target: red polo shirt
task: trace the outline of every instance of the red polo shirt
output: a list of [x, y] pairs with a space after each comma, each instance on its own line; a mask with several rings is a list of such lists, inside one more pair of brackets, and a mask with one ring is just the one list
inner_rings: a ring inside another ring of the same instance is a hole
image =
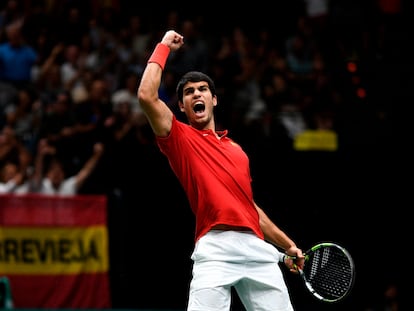
[[196, 218], [196, 226], [195, 237], [196, 241], [214, 226], [220, 224], [250, 228], [256, 235], [263, 239], [264, 237], [259, 224], [259, 217], [253, 203], [253, 199], [249, 161], [248, 157], [239, 145], [227, 137], [227, 130], [219, 132], [220, 140], [212, 130], [198, 130], [178, 120], [174, 117], [171, 131], [168, 137], [157, 137], [157, 142], [160, 149], [167, 157], [171, 167], [181, 183], [187, 195], [192, 210]]

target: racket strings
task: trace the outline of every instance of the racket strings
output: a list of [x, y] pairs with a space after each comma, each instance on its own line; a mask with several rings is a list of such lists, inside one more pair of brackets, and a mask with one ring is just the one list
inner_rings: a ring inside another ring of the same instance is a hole
[[353, 270], [352, 263], [346, 254], [341, 250], [336, 248], [326, 247], [325, 248], [317, 249], [310, 257], [304, 271], [307, 280], [311, 285], [314, 291], [325, 299], [330, 300], [337, 300], [343, 297], [348, 292], [351, 287], [353, 279]]

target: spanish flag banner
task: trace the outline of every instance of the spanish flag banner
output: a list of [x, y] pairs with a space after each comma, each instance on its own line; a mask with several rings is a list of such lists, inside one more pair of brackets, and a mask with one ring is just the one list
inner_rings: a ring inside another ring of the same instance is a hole
[[108, 272], [109, 268], [107, 217], [107, 201], [105, 196], [93, 195], [82, 195], [70, 197], [49, 196], [33, 194], [23, 195], [0, 195], [0, 276], [5, 276], [9, 278], [14, 308], [87, 308], [91, 309], [111, 307]]

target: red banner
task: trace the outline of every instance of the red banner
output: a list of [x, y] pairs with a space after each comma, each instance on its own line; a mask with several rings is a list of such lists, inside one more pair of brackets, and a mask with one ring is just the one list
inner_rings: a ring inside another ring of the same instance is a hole
[[107, 201], [105, 196], [87, 195], [68, 197], [47, 196], [34, 194], [25, 195], [0, 195], [0, 275], [7, 276], [10, 281], [12, 295], [15, 308], [111, 308], [108, 271], [109, 267], [107, 217]]

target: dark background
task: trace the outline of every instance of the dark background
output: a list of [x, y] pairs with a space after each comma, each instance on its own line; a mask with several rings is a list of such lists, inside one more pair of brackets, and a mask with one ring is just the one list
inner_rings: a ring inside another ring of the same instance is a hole
[[[370, 68], [368, 78], [373, 84], [373, 90], [386, 95], [381, 100], [388, 112], [388, 123], [385, 134], [374, 129], [365, 114], [364, 109], [351, 113], [349, 132], [339, 134], [340, 148], [337, 152], [305, 152], [279, 153], [276, 146], [271, 146], [257, 138], [250, 141], [246, 139], [242, 143], [251, 158], [252, 172], [256, 199], [274, 221], [305, 249], [321, 241], [334, 241], [346, 247], [354, 257], [356, 268], [356, 281], [352, 292], [345, 300], [333, 305], [317, 301], [307, 292], [298, 276], [286, 272], [286, 278], [297, 310], [384, 310], [384, 290], [391, 284], [397, 284], [400, 297], [400, 310], [407, 310], [408, 288], [404, 287], [405, 269], [393, 260], [392, 252], [402, 252], [405, 220], [400, 184], [396, 175], [403, 163], [399, 162], [399, 148], [394, 143], [391, 126], [400, 104], [412, 102], [412, 94], [408, 90], [411, 84], [413, 65], [408, 44], [409, 24], [405, 24], [395, 36], [396, 44], [395, 54], [382, 64]], [[148, 172], [138, 172], [132, 175], [146, 174], [143, 195], [136, 197], [133, 184], [131, 191], [120, 202], [114, 199], [110, 220], [113, 241], [111, 249], [113, 297], [114, 307], [155, 308], [185, 308], [191, 269], [190, 257], [193, 245], [194, 224], [192, 215], [182, 192], [161, 156], [156, 165], [152, 165]], [[223, 24], [228, 25], [234, 20], [244, 20], [249, 27], [272, 24], [276, 32], [293, 21], [296, 1], [283, 3], [283, 10], [278, 10], [277, 2], [270, 5], [245, 6], [239, 5], [230, 10], [225, 10], [220, 6], [214, 6], [209, 2], [199, 6], [195, 4], [181, 7], [182, 11], [190, 15], [205, 14], [211, 21], [208, 28], [211, 32], [220, 31]], [[162, 170], [162, 178], [152, 179], [154, 168]], [[236, 296], [233, 310], [242, 310]], [[409, 12], [407, 0], [404, 4]]]
[[[406, 270], [410, 268], [410, 262], [401, 262], [398, 255], [408, 256], [410, 245], [404, 244], [409, 230], [407, 201], [403, 199], [402, 177], [408, 168], [404, 164], [405, 143], [393, 137], [395, 123], [399, 134], [408, 132], [401, 124], [401, 108], [407, 110], [413, 99], [412, 1], [401, 1], [403, 8], [396, 27], [387, 34], [388, 41], [379, 61], [374, 50], [370, 58], [359, 60], [369, 97], [366, 101], [352, 103], [341, 112], [338, 131], [338, 150], [333, 152], [299, 152], [255, 134], [254, 129], [242, 130], [229, 127], [229, 135], [245, 149], [250, 158], [255, 199], [275, 223], [290, 235], [304, 251], [320, 241], [334, 241], [348, 249], [356, 263], [356, 280], [353, 290], [345, 300], [333, 305], [319, 302], [307, 292], [301, 279], [283, 268], [296, 310], [344, 310], [366, 311], [385, 310], [385, 289], [393, 284], [397, 285], [400, 310], [407, 310], [409, 303]], [[110, 243], [110, 274], [113, 309], [185, 309], [191, 272], [191, 254], [194, 244], [194, 219], [182, 189], [170, 169], [166, 160], [154, 144], [128, 146], [116, 163], [106, 158], [83, 188], [83, 193], [101, 193], [97, 189], [105, 189], [104, 194], [108, 196], [108, 223]], [[170, 10], [176, 10], [183, 20], [203, 18], [203, 34], [213, 39], [239, 25], [248, 33], [253, 33], [262, 28], [269, 29], [283, 39], [295, 25], [297, 17], [303, 13], [303, 0], [246, 3], [200, 2], [148, 2], [119, 0], [120, 19], [136, 13], [142, 16], [146, 31], [163, 34], [166, 30], [164, 24]], [[328, 32], [327, 40], [331, 42], [348, 33], [358, 36], [364, 31], [376, 27], [378, 20], [370, 9], [377, 1], [333, 0], [334, 8], [330, 13], [331, 24], [343, 26], [342, 33]], [[87, 12], [92, 1], [61, 1], [67, 4], [76, 3]], [[332, 57], [330, 65], [337, 69], [345, 64], [345, 58], [338, 62]], [[228, 104], [224, 99], [217, 108], [219, 114], [228, 109]], [[117, 177], [117, 187], [108, 187], [107, 177]], [[339, 84], [345, 88], [351, 81], [336, 71], [341, 78]], [[232, 311], [243, 310], [235, 295]]]
[[[299, 277], [284, 270], [297, 310], [364, 310], [369, 306], [382, 303], [384, 289], [393, 282], [399, 283], [401, 296], [407, 289], [402, 287], [404, 273], [394, 264], [390, 249], [397, 249], [400, 242], [399, 228], [403, 220], [398, 214], [402, 208], [392, 188], [393, 172], [388, 156], [378, 156], [368, 152], [351, 159], [344, 159], [332, 154], [300, 154], [274, 166], [266, 162], [264, 167], [253, 161], [253, 173], [257, 165], [259, 173], [255, 174], [256, 199], [274, 221], [290, 235], [304, 250], [321, 241], [334, 241], [346, 247], [354, 258], [356, 267], [356, 282], [350, 295], [343, 301], [334, 305], [321, 303], [308, 294]], [[114, 308], [184, 308], [191, 268], [190, 257], [193, 245], [194, 224], [192, 215], [180, 188], [176, 184], [175, 177], [169, 175], [169, 171], [162, 158], [157, 165], [165, 165], [162, 187], [159, 180], [153, 186], [145, 184], [147, 199], [140, 194], [138, 198], [134, 190], [119, 201], [116, 197], [110, 206], [109, 223], [111, 242], [111, 280]], [[234, 310], [240, 310], [236, 302]]]

